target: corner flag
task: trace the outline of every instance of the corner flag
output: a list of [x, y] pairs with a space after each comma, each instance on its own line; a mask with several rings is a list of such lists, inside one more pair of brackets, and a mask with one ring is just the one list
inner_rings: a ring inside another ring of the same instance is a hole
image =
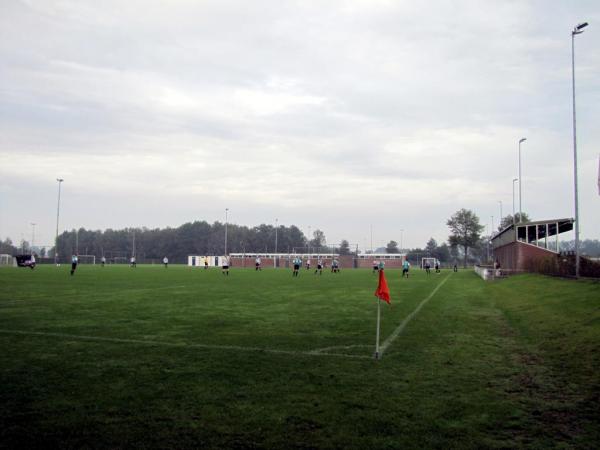
[[380, 326], [381, 304], [380, 299], [390, 304], [390, 294], [386, 279], [384, 273], [383, 267], [380, 267], [379, 272], [379, 279], [378, 286], [374, 294], [378, 298], [377, 305], [377, 320], [376, 335], [375, 360], [380, 358], [379, 344], [380, 336]]
[[379, 279], [378, 286], [374, 294], [378, 298], [385, 301], [390, 305], [390, 293], [384, 273], [384, 270], [379, 270]]

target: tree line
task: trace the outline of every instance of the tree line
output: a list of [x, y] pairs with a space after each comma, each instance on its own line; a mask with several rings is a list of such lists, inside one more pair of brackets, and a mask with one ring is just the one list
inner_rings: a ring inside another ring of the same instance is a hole
[[[187, 255], [221, 255], [225, 253], [300, 253], [313, 252], [350, 254], [349, 242], [345, 240], [335, 245], [327, 244], [325, 234], [317, 228], [310, 239], [295, 225], [287, 226], [282, 225], [276, 226], [264, 224], [252, 227], [218, 222], [194, 221], [172, 228], [134, 228], [95, 230], [90, 230], [83, 228], [64, 231], [58, 236], [57, 244], [59, 259], [66, 262], [73, 254], [84, 255], [104, 256], [109, 260], [116, 258], [129, 258], [135, 254], [138, 261], [151, 260], [161, 260], [166, 256], [173, 262], [187, 262]], [[13, 255], [34, 252], [37, 256], [54, 258], [54, 248], [49, 250], [37, 248], [31, 249], [29, 243], [24, 240], [17, 246], [9, 239], [0, 242], [0, 252]], [[225, 249], [225, 231], [227, 227], [227, 249]]]
[[[62, 232], [58, 238], [58, 252], [61, 261], [69, 260], [71, 254], [104, 256], [108, 259], [131, 257], [134, 253], [139, 261], [150, 260], [159, 260], [166, 256], [173, 262], [185, 262], [188, 255], [222, 255], [225, 251], [225, 224], [220, 222], [193, 221], [174, 228], [168, 227], [163, 229], [133, 228], [98, 230], [88, 230], [84, 228]], [[325, 234], [317, 228], [310, 239], [296, 226], [276, 226], [264, 224], [252, 227], [227, 224], [227, 253], [234, 253], [336, 253], [347, 255], [355, 253], [346, 239], [335, 245], [327, 244]], [[432, 236], [423, 248], [400, 249], [397, 242], [392, 240], [384, 247], [387, 253], [406, 252], [409, 260], [419, 264], [422, 257], [433, 257], [445, 263], [462, 261], [464, 265], [487, 260], [490, 238], [481, 234], [484, 228], [474, 211], [461, 209], [446, 221], [451, 233], [447, 242], [439, 244]], [[0, 254], [32, 253], [29, 243], [23, 239], [18, 246], [7, 238], [0, 241]], [[587, 239], [580, 242], [582, 255], [600, 256], [600, 241]], [[38, 256], [54, 258], [54, 249], [34, 248], [33, 252]], [[514, 222], [511, 214], [502, 218], [498, 231]], [[574, 248], [574, 241], [562, 241], [562, 249], [569, 250]], [[527, 214], [523, 213], [523, 222], [529, 221]], [[517, 212], [514, 221], [519, 222], [520, 218]]]

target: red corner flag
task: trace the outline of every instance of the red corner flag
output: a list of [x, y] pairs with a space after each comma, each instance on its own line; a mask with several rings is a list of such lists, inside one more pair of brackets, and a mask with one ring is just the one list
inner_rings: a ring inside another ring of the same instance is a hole
[[379, 279], [378, 286], [374, 294], [378, 298], [385, 301], [390, 305], [390, 294], [386, 279], [384, 274], [384, 270], [380, 268], [379, 273]]

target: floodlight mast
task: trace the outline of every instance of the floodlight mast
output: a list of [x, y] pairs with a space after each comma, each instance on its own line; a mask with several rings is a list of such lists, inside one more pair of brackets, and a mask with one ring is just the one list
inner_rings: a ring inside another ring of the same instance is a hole
[[276, 257], [278, 250], [278, 218], [276, 218], [275, 221], [275, 253], [274, 260], [275, 268], [277, 268], [277, 255]]
[[33, 223], [33, 222], [29, 224], [32, 226], [32, 233], [31, 248], [31, 252], [33, 255], [33, 250], [35, 235], [35, 229], [36, 223]]
[[227, 246], [228, 218], [228, 209], [230, 208], [225, 208], [225, 230], [224, 245], [224, 249], [225, 251], [224, 256], [227, 256]]
[[402, 254], [403, 244], [403, 234], [404, 230], [402, 229], [400, 229], [400, 251]]
[[526, 142], [527, 138], [521, 138], [519, 141], [519, 168], [518, 166], [519, 172], [518, 178], [519, 182], [519, 212], [520, 216], [519, 219], [519, 223], [522, 222], [522, 188], [521, 167], [521, 145], [525, 140]]
[[500, 228], [502, 227], [503, 209], [503, 203], [500, 199], [498, 202], [500, 206], [499, 227]]
[[55, 244], [54, 259], [55, 265], [58, 265], [58, 239], [59, 217], [60, 206], [61, 190], [61, 183], [65, 180], [61, 178], [57, 178], [56, 180], [58, 183], [58, 193], [57, 214], [56, 227]]
[[581, 34], [584, 28], [588, 26], [587, 22], [578, 24], [571, 33], [572, 37], [572, 99], [573, 131], [573, 144], [574, 166], [574, 195], [575, 217], [575, 248], [576, 260], [575, 277], [579, 279], [580, 271], [579, 226], [578, 188], [578, 173], [577, 150], [576, 127], [576, 111], [575, 88], [575, 58], [574, 39], [577, 34]]
[[513, 226], [515, 223], [515, 187], [514, 185], [516, 181], [518, 181], [517, 177], [512, 180], [512, 204]]

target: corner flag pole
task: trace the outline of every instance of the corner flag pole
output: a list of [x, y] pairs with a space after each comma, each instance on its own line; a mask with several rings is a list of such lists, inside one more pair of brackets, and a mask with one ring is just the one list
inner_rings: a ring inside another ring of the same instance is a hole
[[377, 316], [376, 337], [376, 344], [375, 355], [375, 359], [379, 359], [379, 352], [380, 332], [380, 319], [381, 301], [378, 297], [377, 302], [378, 306], [377, 311]]
[[380, 359], [380, 349], [379, 345], [380, 337], [380, 326], [381, 304], [381, 300], [383, 300], [390, 304], [390, 294], [386, 279], [385, 278], [384, 271], [383, 262], [380, 262], [378, 270], [379, 272], [379, 279], [378, 286], [375, 292], [375, 296], [377, 297], [377, 303], [378, 307], [377, 312], [377, 321], [376, 340], [375, 359]]

